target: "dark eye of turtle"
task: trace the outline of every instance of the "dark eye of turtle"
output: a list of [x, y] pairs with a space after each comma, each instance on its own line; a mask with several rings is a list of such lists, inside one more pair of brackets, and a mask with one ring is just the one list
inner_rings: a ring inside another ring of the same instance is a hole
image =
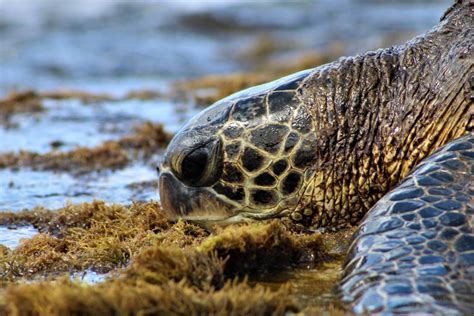
[[178, 177], [186, 184], [193, 186], [206, 186], [211, 185], [217, 181], [221, 175], [223, 167], [222, 156], [221, 143], [218, 139], [207, 143], [195, 149], [185, 156], [181, 163], [180, 170], [178, 173]]
[[193, 151], [184, 158], [181, 166], [182, 172], [183, 177], [191, 181], [195, 181], [199, 179], [203, 174], [206, 168], [209, 159], [208, 154], [205, 147], [201, 147]]

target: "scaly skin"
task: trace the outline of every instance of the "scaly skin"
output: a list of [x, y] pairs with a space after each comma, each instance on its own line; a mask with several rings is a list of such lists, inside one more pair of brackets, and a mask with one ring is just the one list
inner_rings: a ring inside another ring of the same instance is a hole
[[356, 234], [344, 267], [344, 275], [340, 288], [344, 300], [352, 305], [356, 313], [425, 313], [451, 315], [474, 315], [474, 134], [470, 134], [450, 143], [425, 160], [395, 189], [383, 197], [366, 216]]
[[311, 164], [315, 170], [314, 182], [306, 187], [308, 201], [300, 205], [311, 205], [314, 211], [311, 225], [318, 226], [356, 224], [372, 205], [403, 178], [427, 155], [450, 140], [465, 134], [473, 113], [471, 88], [468, 79], [473, 77], [473, 49], [474, 27], [471, 8], [461, 7], [454, 9], [449, 16], [430, 32], [409, 42], [404, 46], [378, 51], [325, 66], [306, 80], [301, 88], [302, 103], [310, 114], [314, 125], [315, 142], [312, 146], [316, 158]]

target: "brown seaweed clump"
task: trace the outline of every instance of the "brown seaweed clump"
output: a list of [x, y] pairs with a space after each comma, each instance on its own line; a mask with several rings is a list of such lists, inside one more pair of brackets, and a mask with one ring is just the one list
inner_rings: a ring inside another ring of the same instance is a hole
[[[335, 234], [329, 234], [292, 232], [279, 221], [263, 223], [236, 225], [218, 229], [212, 235], [200, 227], [182, 221], [172, 224], [166, 221], [157, 202], [136, 203], [128, 207], [97, 202], [71, 205], [56, 211], [38, 208], [17, 213], [0, 213], [0, 225], [16, 226], [30, 224], [37, 228], [40, 233], [32, 238], [23, 240], [15, 250], [0, 247], [0, 311], [14, 315], [109, 314], [137, 314], [141, 313], [162, 314], [248, 314], [252, 315], [269, 314], [282, 315], [289, 311], [297, 311], [300, 307], [289, 297], [289, 288], [253, 286], [246, 281], [246, 276], [253, 278], [302, 266], [324, 264], [340, 259], [344, 250], [334, 250], [335, 243], [339, 244], [350, 235], [351, 231]], [[104, 283], [93, 285], [62, 279], [61, 275], [89, 269], [100, 272], [113, 271]], [[37, 280], [34, 284], [23, 282]]]
[[117, 169], [122, 168], [132, 161], [138, 155], [147, 158], [160, 149], [166, 146], [171, 139], [172, 135], [166, 132], [161, 124], [157, 124], [147, 121], [136, 127], [135, 126], [133, 135], [127, 135], [117, 140], [107, 141], [100, 145], [92, 148], [82, 147], [66, 152], [62, 152], [54, 151], [44, 154], [26, 151], [21, 151], [18, 153], [5, 153], [0, 155], [0, 168], [11, 168], [30, 167], [37, 170], [67, 171], [76, 174], [81, 174], [94, 171], [100, 171], [106, 169]]
[[205, 253], [215, 253], [221, 258], [229, 258], [224, 267], [226, 275], [234, 275], [259, 274], [275, 271], [280, 271], [293, 266], [297, 266], [308, 261], [314, 261], [310, 258], [318, 258], [319, 263], [329, 260], [336, 259], [338, 255], [330, 254], [330, 249], [327, 249], [325, 240], [320, 233], [308, 234], [294, 233], [290, 231], [278, 221], [273, 221], [264, 225], [259, 224], [239, 226], [231, 226], [204, 240], [198, 248]]
[[5, 97], [4, 99], [0, 100], [0, 124], [4, 124], [8, 126], [11, 116], [18, 113], [36, 113], [44, 111], [43, 105], [41, 101], [41, 97], [35, 92], [31, 90], [28, 90], [23, 92], [12, 92]]
[[96, 147], [92, 148], [80, 147], [68, 152], [57, 152], [55, 151], [43, 154], [27, 151], [21, 151], [18, 153], [9, 152], [0, 155], [0, 168], [9, 168], [31, 167], [36, 170], [70, 171], [76, 174], [81, 174], [86, 172], [103, 170], [104, 169], [117, 169], [126, 166], [130, 161], [126, 151], [115, 142], [106, 142]]
[[251, 287], [246, 283], [229, 282], [219, 290], [202, 291], [188, 286], [182, 282], [167, 282], [160, 286], [155, 285], [142, 281], [132, 283], [120, 280], [109, 281], [103, 284], [88, 286], [65, 279], [59, 282], [41, 282], [37, 284], [10, 286], [5, 292], [4, 298], [5, 304], [0, 306], [0, 311], [14, 315], [181, 315], [284, 315], [288, 312], [297, 310], [294, 304], [286, 298], [287, 290], [283, 288], [277, 291], [271, 291], [260, 286]]
[[76, 99], [80, 100], [85, 103], [92, 103], [110, 101], [114, 101], [115, 99], [114, 97], [108, 94], [102, 93], [98, 93], [100, 94], [76, 90], [58, 90], [54, 91], [36, 92], [41, 98], [46, 99], [60, 100], [71, 99]]
[[40, 208], [14, 213], [5, 212], [0, 214], [0, 224], [12, 227], [29, 224], [38, 229], [40, 233], [32, 238], [23, 240], [15, 250], [10, 251], [0, 259], [0, 277], [11, 279], [41, 276], [90, 269], [101, 272], [106, 272], [126, 265], [132, 257], [137, 261], [151, 254], [158, 256], [152, 260], [148, 258], [141, 263], [153, 261], [159, 265], [166, 256], [161, 256], [163, 247], [193, 248], [200, 256], [210, 257], [215, 256], [226, 263], [222, 266], [222, 273], [228, 276], [253, 274], [284, 269], [292, 266], [317, 260], [321, 262], [338, 258], [344, 252], [334, 253], [334, 239], [332, 235], [294, 233], [277, 221], [268, 223], [227, 227], [211, 235], [198, 226], [181, 221], [171, 225], [163, 215], [159, 204], [155, 202], [143, 203], [135, 203], [128, 207], [120, 205], [108, 205], [100, 201], [75, 205], [69, 205], [57, 211], [52, 211]]
[[66, 90], [38, 91], [29, 90], [14, 92], [8, 95], [2, 100], [0, 100], [0, 104], [7, 104], [11, 105], [1, 110], [10, 110], [11, 113], [20, 113], [36, 111], [37, 106], [29, 107], [28, 104], [33, 105], [32, 100], [40, 101], [43, 99], [62, 100], [73, 99], [80, 100], [85, 103], [110, 102], [116, 102], [135, 99], [138, 100], [151, 100], [166, 97], [165, 94], [157, 90], [146, 89], [132, 90], [121, 96], [115, 96], [105, 93], [95, 93], [78, 90], [71, 90]]
[[[133, 150], [140, 153], [146, 157], [148, 157], [155, 153], [158, 149], [163, 148], [168, 144], [172, 137], [172, 135], [164, 130], [163, 124], [156, 124], [149, 121], [145, 121], [144, 123], [135, 127], [132, 135], [125, 136], [115, 142], [122, 148], [128, 150]], [[111, 141], [112, 144], [115, 141]]]
[[170, 226], [161, 214], [159, 204], [151, 202], [133, 205], [127, 208], [120, 205], [112, 205], [108, 206], [103, 202], [95, 202], [76, 205], [69, 205], [57, 211], [38, 209], [16, 213], [0, 213], [0, 224], [12, 226], [29, 222], [41, 232], [32, 238], [23, 240], [17, 248], [0, 258], [0, 278], [12, 280], [20, 278], [30, 278], [73, 271], [82, 271], [86, 269], [91, 269], [95, 271], [106, 272], [125, 264], [144, 247], [150, 245], [154, 238], [159, 239], [159, 233]]

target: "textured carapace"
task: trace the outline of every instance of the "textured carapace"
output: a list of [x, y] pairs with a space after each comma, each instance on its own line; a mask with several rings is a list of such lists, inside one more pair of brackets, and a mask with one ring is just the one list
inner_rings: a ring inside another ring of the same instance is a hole
[[463, 135], [473, 126], [472, 89], [474, 83], [472, 50], [473, 26], [471, 7], [455, 4], [436, 28], [401, 46], [341, 59], [336, 62], [292, 75], [270, 83], [240, 92], [218, 102], [195, 117], [174, 137], [165, 155], [160, 180], [160, 192], [162, 203], [170, 218], [182, 217], [203, 222], [228, 222], [284, 216], [299, 224], [315, 227], [328, 226], [338, 227], [357, 223], [376, 201], [389, 191], [429, 154], [447, 142]]
[[345, 264], [343, 280], [340, 287], [344, 300], [353, 304], [355, 313], [422, 314], [459, 315], [474, 315], [474, 135], [470, 134], [450, 143], [427, 159], [395, 189], [382, 198], [365, 217], [357, 233]]

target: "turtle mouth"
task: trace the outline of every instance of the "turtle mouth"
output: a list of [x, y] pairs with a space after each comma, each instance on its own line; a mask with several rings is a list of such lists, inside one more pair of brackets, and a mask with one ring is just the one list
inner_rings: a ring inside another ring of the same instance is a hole
[[240, 216], [236, 207], [220, 199], [211, 191], [205, 187], [191, 187], [186, 185], [181, 182], [169, 171], [163, 171], [160, 176], [159, 183], [159, 192], [163, 211], [166, 217], [171, 221], [175, 221], [180, 218], [199, 223], [207, 222], [217, 224], [221, 223], [241, 221]]

